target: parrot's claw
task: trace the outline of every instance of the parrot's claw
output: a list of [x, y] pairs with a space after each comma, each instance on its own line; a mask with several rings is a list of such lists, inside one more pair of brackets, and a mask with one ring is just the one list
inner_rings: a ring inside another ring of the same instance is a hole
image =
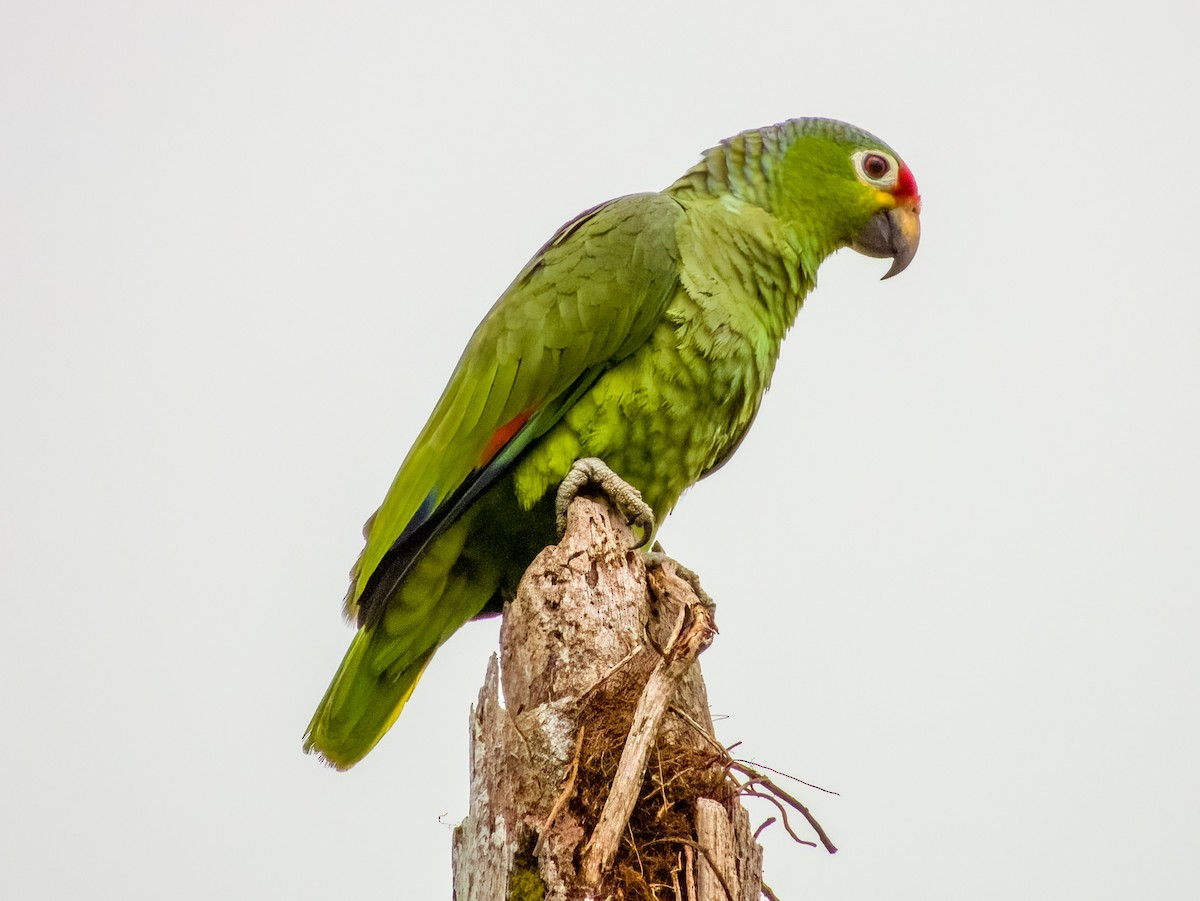
[[556, 527], [560, 540], [566, 529], [568, 508], [577, 495], [590, 483], [599, 487], [626, 518], [628, 524], [641, 532], [641, 538], [634, 547], [641, 548], [649, 541], [655, 530], [655, 520], [653, 510], [645, 503], [639, 490], [623, 480], [599, 458], [583, 458], [576, 461], [559, 487], [556, 499]]

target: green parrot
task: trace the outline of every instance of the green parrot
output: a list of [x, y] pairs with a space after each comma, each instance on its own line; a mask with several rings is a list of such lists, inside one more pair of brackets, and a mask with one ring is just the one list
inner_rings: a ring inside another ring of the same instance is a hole
[[350, 768], [370, 751], [394, 722], [436, 650], [467, 621], [502, 608], [536, 553], [556, 540], [556, 492], [577, 459], [598, 458], [640, 494], [659, 523], [687, 488], [722, 465], [747, 433], [770, 381], [781, 345], [826, 257], [843, 246], [893, 261], [885, 279], [907, 267], [918, 247], [920, 199], [912, 172], [888, 146], [860, 129], [834, 120], [805, 118], [740, 133], [704, 153], [700, 162], [662, 192], [627, 195], [591, 208], [565, 224], [531, 259], [478, 325], [426, 425], [411, 448], [380, 507], [364, 526], [365, 548], [353, 568], [344, 610], [359, 628], [305, 735], [304, 746], [338, 769]]

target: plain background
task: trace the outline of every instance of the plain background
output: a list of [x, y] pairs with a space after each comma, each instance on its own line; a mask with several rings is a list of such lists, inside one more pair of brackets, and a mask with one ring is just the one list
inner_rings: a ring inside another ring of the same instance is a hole
[[730, 466], [688, 494], [661, 532], [670, 553], [697, 568], [719, 605], [720, 638], [703, 660], [721, 738], [745, 755], [842, 793], [800, 791], [842, 849], [835, 857], [791, 845], [777, 826], [766, 832], [766, 879], [782, 899], [1192, 898], [1199, 877], [1197, 536], [1200, 525], [1195, 194], [1200, 180], [1195, 7], [1184, 4], [969, 3], [560, 3], [48, 2], [0, 5], [0, 240], [3, 618], [0, 628], [0, 874], [10, 898], [448, 898], [450, 829], [465, 814], [467, 717], [496, 639], [496, 621], [469, 626], [439, 654], [397, 726], [364, 764], [342, 776], [300, 753], [300, 736], [351, 635], [338, 614], [363, 519], [374, 509], [479, 318], [540, 243], [577, 211], [611, 196], [666, 186], [723, 136], [798, 115], [842, 117], [882, 136], [912, 165], [925, 200], [922, 250], [906, 274], [880, 284], [886, 264], [845, 252], [830, 261], [788, 341], [761, 417]]

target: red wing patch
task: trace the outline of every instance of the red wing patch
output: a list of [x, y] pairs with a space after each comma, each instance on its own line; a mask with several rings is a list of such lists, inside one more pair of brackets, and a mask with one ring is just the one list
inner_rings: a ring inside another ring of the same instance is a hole
[[478, 466], [482, 467], [486, 464], [516, 435], [529, 419], [532, 411], [526, 411], [519, 414], [496, 431], [487, 443], [480, 460]]

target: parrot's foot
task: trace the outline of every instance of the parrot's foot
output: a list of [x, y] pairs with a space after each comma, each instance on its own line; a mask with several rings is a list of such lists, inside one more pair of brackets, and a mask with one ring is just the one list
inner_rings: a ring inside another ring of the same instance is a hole
[[641, 531], [641, 538], [634, 549], [644, 546], [649, 540], [655, 529], [654, 511], [643, 500], [640, 491], [623, 480], [599, 458], [583, 458], [576, 461], [559, 487], [556, 499], [556, 526], [560, 539], [565, 532], [567, 521], [567, 510], [572, 502], [588, 483], [598, 486], [626, 518], [628, 524]]
[[691, 587], [699, 600], [711, 613], [715, 612], [716, 605], [712, 598], [701, 586], [699, 576], [693, 571], [672, 558], [666, 553], [660, 542], [656, 541], [651, 551], [646, 555], [645, 560], [647, 568], [661, 567], [665, 562], [670, 562], [675, 573]]

